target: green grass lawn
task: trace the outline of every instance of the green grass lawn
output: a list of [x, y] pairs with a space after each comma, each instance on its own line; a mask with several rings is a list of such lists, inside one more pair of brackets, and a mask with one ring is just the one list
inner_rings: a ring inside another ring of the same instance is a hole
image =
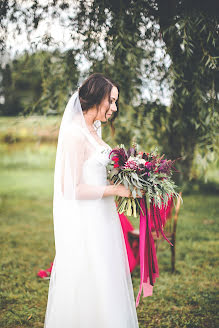
[[[0, 327], [4, 328], [33, 327], [31, 328], [43, 327], [48, 291], [49, 281], [38, 278], [37, 271], [48, 268], [54, 257], [54, 242], [52, 212], [53, 174], [56, 145], [35, 143], [31, 144], [12, 145], [0, 144], [0, 221], [1, 225], [0, 234], [0, 250], [1, 254], [0, 269]], [[181, 208], [177, 231], [176, 258], [176, 273], [171, 274], [169, 245], [163, 241], [159, 246], [158, 256], [160, 275], [155, 284], [153, 296], [141, 300], [137, 310], [140, 328], [153, 327], [160, 328], [192, 327], [203, 328], [218, 327], [217, 316], [218, 308], [216, 303], [219, 283], [218, 254], [219, 249], [218, 232], [218, 222], [219, 210], [218, 195], [197, 194], [183, 195], [184, 202]], [[132, 274], [135, 298], [137, 296], [140, 280], [139, 266]], [[133, 224], [138, 228], [138, 223], [132, 219]]]

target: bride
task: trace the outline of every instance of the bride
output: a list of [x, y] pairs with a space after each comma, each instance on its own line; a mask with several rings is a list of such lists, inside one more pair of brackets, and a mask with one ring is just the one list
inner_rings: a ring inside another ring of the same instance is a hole
[[44, 328], [139, 328], [133, 290], [125, 243], [121, 226], [114, 199], [115, 195], [129, 197], [132, 192], [121, 185], [111, 185], [107, 179], [106, 166], [109, 160], [110, 146], [101, 139], [101, 122], [106, 122], [117, 113], [118, 105], [119, 89], [115, 82], [99, 73], [91, 75], [71, 97], [65, 109], [60, 128], [57, 148], [54, 179], [53, 213], [55, 244], [56, 251], [51, 274]]

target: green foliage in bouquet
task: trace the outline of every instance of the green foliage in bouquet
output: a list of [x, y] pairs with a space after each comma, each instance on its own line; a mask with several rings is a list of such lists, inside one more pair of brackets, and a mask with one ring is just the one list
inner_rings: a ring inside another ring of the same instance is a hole
[[116, 200], [118, 204], [118, 211], [120, 214], [124, 212], [129, 216], [137, 217], [140, 213], [141, 207], [139, 202], [139, 198], [145, 197], [149, 202], [160, 209], [167, 206], [169, 198], [175, 198], [180, 197], [176, 190], [177, 186], [171, 178], [174, 169], [173, 164], [176, 160], [170, 160], [164, 159], [164, 155], [160, 156], [156, 147], [151, 153], [139, 152], [137, 150], [137, 144], [133, 143], [133, 146], [127, 150], [123, 144], [120, 145], [113, 149], [109, 155], [111, 160], [107, 167], [108, 179], [115, 184], [123, 184], [126, 188], [131, 190], [132, 196], [131, 198], [119, 197], [117, 195]]

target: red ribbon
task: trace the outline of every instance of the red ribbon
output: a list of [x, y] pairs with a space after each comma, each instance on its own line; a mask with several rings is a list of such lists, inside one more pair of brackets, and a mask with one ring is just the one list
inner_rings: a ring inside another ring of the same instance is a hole
[[159, 277], [159, 272], [157, 259], [154, 241], [151, 231], [151, 220], [152, 220], [158, 237], [160, 232], [167, 241], [172, 245], [165, 235], [163, 231], [163, 227], [161, 215], [159, 208], [154, 206], [151, 202], [150, 209], [150, 215], [148, 214], [147, 203], [146, 198], [140, 199], [140, 204], [142, 211], [140, 211], [140, 233], [139, 238], [140, 272], [140, 286], [138, 294], [136, 300], [136, 307], [138, 306], [141, 294], [143, 287], [143, 297], [151, 296], [153, 292], [153, 288], [156, 278]]

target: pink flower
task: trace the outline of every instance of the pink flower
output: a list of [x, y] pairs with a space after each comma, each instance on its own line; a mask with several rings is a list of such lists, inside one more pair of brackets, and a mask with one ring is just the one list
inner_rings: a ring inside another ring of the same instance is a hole
[[42, 270], [41, 270], [37, 273], [37, 277], [38, 275], [41, 279], [42, 278], [48, 277], [48, 275], [46, 271]]
[[118, 163], [119, 159], [117, 156], [113, 156], [112, 159], [114, 162]]
[[119, 166], [118, 162], [117, 164], [116, 162], [114, 165], [114, 168], [118, 168]]
[[145, 164], [144, 164], [147, 169], [150, 169], [152, 165], [152, 163], [148, 161], [149, 162], [145, 162]]
[[137, 170], [138, 168], [138, 166], [135, 161], [131, 160], [127, 161], [125, 164], [125, 168], [127, 168], [133, 170]]
[[143, 154], [142, 150], [141, 152], [137, 153], [142, 156]]

